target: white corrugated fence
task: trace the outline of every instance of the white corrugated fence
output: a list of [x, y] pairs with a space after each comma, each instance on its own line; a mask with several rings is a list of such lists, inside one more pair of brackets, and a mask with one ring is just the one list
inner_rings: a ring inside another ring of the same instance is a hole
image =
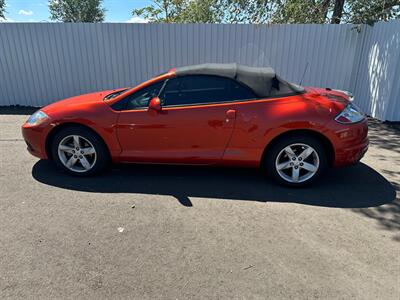
[[272, 66], [283, 78], [296, 83], [300, 82], [306, 69], [302, 85], [328, 87], [354, 91], [355, 102], [369, 114], [383, 120], [400, 120], [400, 20], [368, 26], [318, 24], [291, 25], [174, 24], [116, 24], [110, 23], [92, 24], [42, 23], [0, 23], [0, 105], [13, 105], [42, 106], [66, 97], [94, 91], [135, 85], [172, 67], [209, 62], [235, 62], [252, 66]]

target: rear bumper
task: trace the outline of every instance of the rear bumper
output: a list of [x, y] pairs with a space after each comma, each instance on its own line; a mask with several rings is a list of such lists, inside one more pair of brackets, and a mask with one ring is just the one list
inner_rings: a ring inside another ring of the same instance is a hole
[[354, 164], [361, 160], [367, 151], [369, 146], [368, 131], [368, 126], [367, 119], [359, 123], [350, 125], [340, 125], [337, 127], [338, 129], [335, 133], [335, 146], [335, 166], [342, 166]]
[[32, 126], [25, 124], [21, 127], [22, 135], [24, 139], [27, 146], [29, 153], [41, 159], [47, 159], [46, 146], [46, 138], [48, 131], [47, 126]]
[[361, 143], [348, 148], [342, 149], [337, 153], [337, 157], [335, 161], [335, 165], [338, 166], [343, 166], [357, 163], [361, 160], [367, 151], [369, 146], [369, 142], [368, 138], [362, 142]]

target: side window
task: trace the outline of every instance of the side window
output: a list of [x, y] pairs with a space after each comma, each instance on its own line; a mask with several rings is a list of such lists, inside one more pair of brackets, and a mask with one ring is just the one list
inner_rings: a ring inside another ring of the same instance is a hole
[[231, 84], [229, 92], [229, 97], [234, 100], [244, 100], [253, 99], [257, 98], [257, 97], [253, 91], [249, 88], [233, 80], [231, 80]]
[[254, 99], [255, 97], [254, 93], [248, 88], [231, 79], [217, 76], [199, 75], [188, 75], [190, 76], [177, 77], [169, 80], [166, 85], [160, 96], [163, 106], [187, 105], [200, 104], [231, 101], [249, 99]]
[[125, 109], [128, 110], [143, 108], [147, 108], [150, 100], [154, 97], [158, 96], [159, 92], [163, 85], [164, 81], [162, 81], [143, 88], [136, 92], [128, 96], [124, 99], [121, 101], [126, 101], [127, 103]]

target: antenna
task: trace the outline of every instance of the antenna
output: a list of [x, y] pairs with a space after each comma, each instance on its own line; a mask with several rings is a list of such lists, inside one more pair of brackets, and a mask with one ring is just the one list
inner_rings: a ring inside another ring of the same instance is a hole
[[307, 61], [303, 74], [300, 82], [300, 85], [302, 85], [303, 80], [309, 65], [309, 62]]

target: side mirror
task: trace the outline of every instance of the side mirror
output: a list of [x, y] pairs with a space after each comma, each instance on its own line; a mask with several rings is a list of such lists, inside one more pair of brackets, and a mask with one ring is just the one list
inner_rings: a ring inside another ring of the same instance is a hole
[[157, 111], [161, 111], [161, 102], [159, 98], [157, 97], [153, 97], [149, 102], [149, 110]]

